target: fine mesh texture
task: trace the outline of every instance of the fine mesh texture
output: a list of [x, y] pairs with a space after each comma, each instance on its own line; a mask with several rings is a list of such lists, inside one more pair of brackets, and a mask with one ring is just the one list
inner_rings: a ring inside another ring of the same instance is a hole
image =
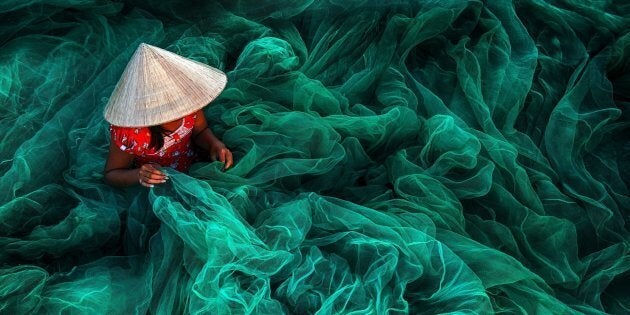
[[[630, 235], [629, 230], [630, 116], [630, 6], [624, 1], [382, 1], [298, 0], [212, 1], [5, 0], [0, 2], [0, 280], [0, 314], [483, 314], [622, 314], [630, 312]], [[142, 41], [225, 71], [229, 82], [223, 93], [204, 110], [214, 131], [234, 151], [236, 166], [223, 173], [221, 163], [196, 163], [188, 174], [165, 169], [172, 179], [154, 188], [117, 189], [104, 184], [102, 173], [110, 140], [103, 110], [130, 57]]]

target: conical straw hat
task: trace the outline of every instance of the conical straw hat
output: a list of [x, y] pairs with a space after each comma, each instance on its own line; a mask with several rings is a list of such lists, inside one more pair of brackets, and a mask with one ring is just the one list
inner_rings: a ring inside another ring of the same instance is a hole
[[183, 57], [168, 51], [143, 43], [138, 47], [124, 71], [113, 92], [104, 111], [104, 118], [113, 125], [125, 127], [140, 127], [157, 125], [176, 120], [200, 109], [216, 98], [225, 87], [227, 80], [226, 75], [221, 71], [209, 66]]

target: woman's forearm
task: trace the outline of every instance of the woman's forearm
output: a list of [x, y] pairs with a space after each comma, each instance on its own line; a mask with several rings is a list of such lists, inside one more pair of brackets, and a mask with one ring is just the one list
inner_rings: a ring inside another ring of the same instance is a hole
[[127, 187], [139, 184], [139, 168], [133, 169], [118, 169], [112, 170], [106, 173], [104, 177], [106, 182], [107, 183], [113, 186], [120, 187], [120, 188]]
[[199, 133], [200, 134], [195, 135], [194, 142], [198, 145], [205, 150], [210, 150], [210, 147], [213, 143], [220, 142], [220, 141], [213, 133], [209, 127], [207, 127]]

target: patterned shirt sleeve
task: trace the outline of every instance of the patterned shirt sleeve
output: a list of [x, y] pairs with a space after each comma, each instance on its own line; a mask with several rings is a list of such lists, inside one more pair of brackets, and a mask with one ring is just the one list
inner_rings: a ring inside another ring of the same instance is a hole
[[145, 130], [143, 130], [147, 128], [136, 128], [120, 127], [111, 125], [110, 130], [111, 138], [114, 143], [121, 151], [136, 155], [143, 155], [145, 152], [147, 150], [150, 138], [150, 134]]

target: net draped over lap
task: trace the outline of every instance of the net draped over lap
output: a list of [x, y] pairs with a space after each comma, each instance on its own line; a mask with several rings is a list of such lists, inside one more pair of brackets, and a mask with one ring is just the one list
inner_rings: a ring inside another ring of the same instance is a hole
[[[630, 177], [630, 6], [624, 1], [336, 1], [208, 1], [8, 0], [0, 5], [0, 314], [433, 314], [437, 313], [620, 314], [630, 312]], [[142, 41], [224, 70], [228, 75], [227, 89], [204, 111], [214, 131], [235, 154], [235, 167], [223, 173], [220, 162], [194, 164], [188, 175], [166, 168], [171, 180], [154, 188], [113, 188], [104, 183], [102, 173], [109, 145], [108, 126], [101, 113], [131, 54]]]

